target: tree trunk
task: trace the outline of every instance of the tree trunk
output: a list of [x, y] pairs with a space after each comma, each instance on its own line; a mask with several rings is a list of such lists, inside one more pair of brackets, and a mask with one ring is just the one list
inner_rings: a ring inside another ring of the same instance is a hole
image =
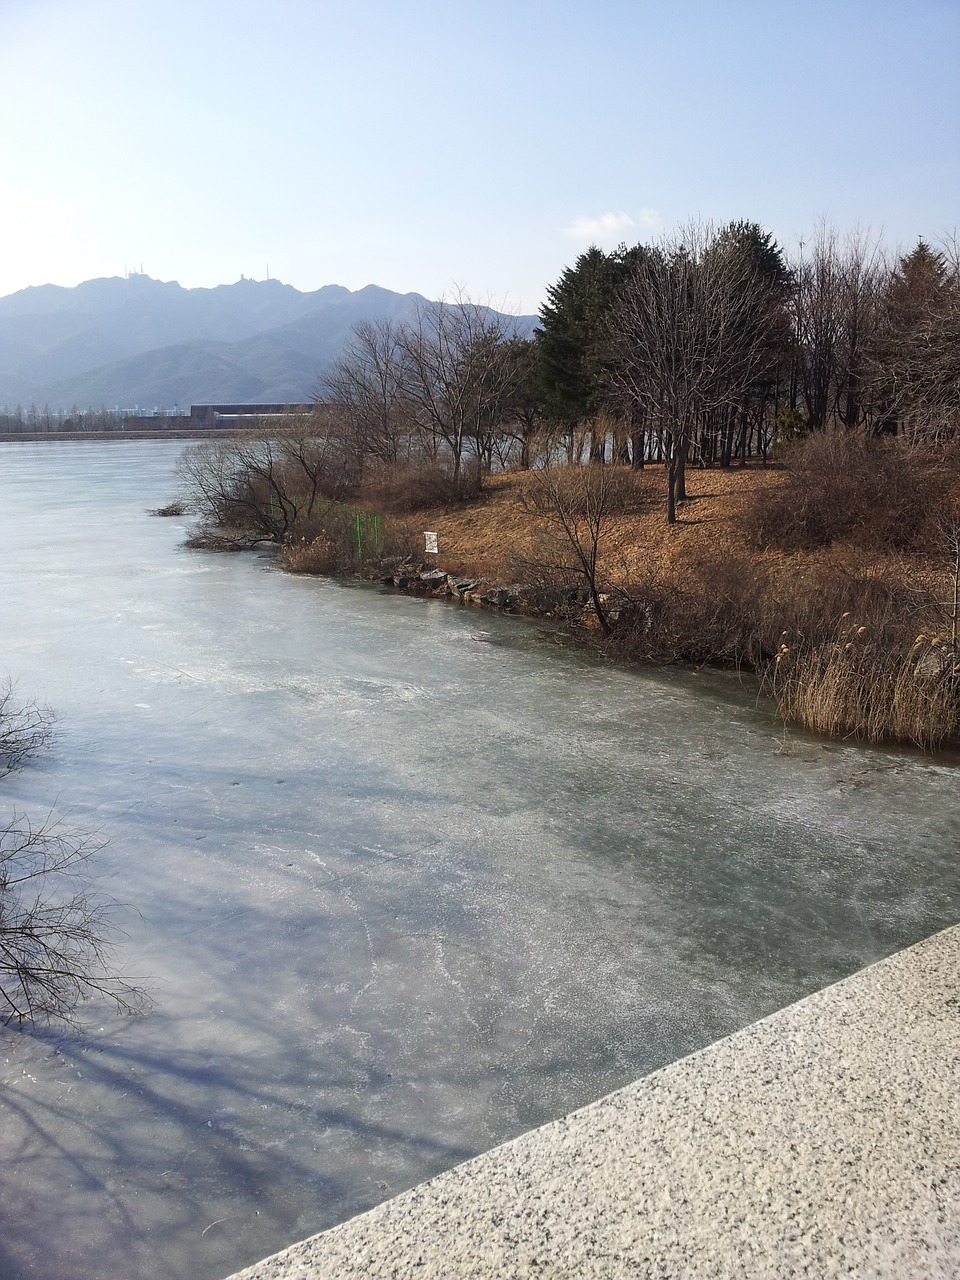
[[671, 444], [668, 448], [667, 459], [667, 497], [666, 524], [671, 525], [676, 523], [677, 479], [677, 457], [675, 448]]
[[613, 461], [621, 465], [630, 465], [630, 454], [626, 427], [622, 420], [618, 420], [615, 427], [613, 437]]
[[686, 501], [688, 497], [685, 484], [687, 455], [689, 450], [689, 434], [684, 430], [679, 445], [675, 450], [675, 496], [677, 501]]
[[631, 433], [631, 463], [633, 470], [639, 471], [644, 469], [645, 460], [644, 456], [645, 450], [645, 433], [642, 424], [633, 429]]
[[736, 410], [731, 407], [727, 412], [723, 426], [723, 430], [720, 463], [720, 468], [729, 468], [731, 463], [734, 435], [734, 421]]

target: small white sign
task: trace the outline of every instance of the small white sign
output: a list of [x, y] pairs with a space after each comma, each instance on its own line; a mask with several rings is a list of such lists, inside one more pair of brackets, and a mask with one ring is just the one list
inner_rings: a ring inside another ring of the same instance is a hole
[[438, 533], [425, 531], [425, 551], [429, 554], [438, 554], [439, 549], [438, 542]]

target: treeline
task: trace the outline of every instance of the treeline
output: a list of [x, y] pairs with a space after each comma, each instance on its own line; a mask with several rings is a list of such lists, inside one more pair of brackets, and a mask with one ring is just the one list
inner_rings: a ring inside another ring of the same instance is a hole
[[774, 442], [832, 428], [898, 436], [923, 444], [954, 437], [960, 420], [960, 269], [956, 253], [932, 248], [921, 240], [911, 252], [892, 262], [867, 235], [841, 236], [823, 227], [793, 260], [755, 223], [739, 222], [717, 229], [697, 224], [656, 245], [587, 250], [549, 289], [533, 339], [515, 335], [504, 317], [463, 299], [425, 308], [413, 322], [358, 325], [351, 343], [318, 389], [317, 400], [337, 413], [342, 446], [360, 468], [449, 467], [452, 492], [460, 495], [478, 487], [491, 467], [606, 460], [641, 468], [651, 460], [666, 465], [668, 522], [685, 496], [687, 466], [725, 467], [767, 457]]
[[26, 410], [19, 404], [12, 409], [5, 405], [0, 413], [0, 433], [24, 434], [66, 432], [92, 432], [119, 431], [124, 429], [125, 421], [130, 415], [128, 411], [109, 410], [105, 408], [81, 410], [75, 406], [68, 411], [61, 409], [54, 411], [46, 403], [41, 410], [33, 403]]
[[[499, 567], [500, 581], [527, 584], [542, 610], [593, 624], [606, 650], [629, 659], [724, 664], [755, 670], [788, 721], [836, 736], [906, 740], [927, 748], [960, 739], [960, 273], [955, 255], [923, 243], [892, 262], [867, 238], [823, 231], [792, 260], [755, 224], [737, 223], [718, 229], [696, 226], [656, 245], [584, 252], [550, 289], [533, 338], [516, 333], [505, 316], [465, 299], [424, 306], [412, 320], [361, 325], [317, 392], [315, 413], [237, 441], [218, 440], [184, 454], [185, 495], [200, 518], [196, 546], [244, 546], [264, 537], [282, 545], [286, 567], [305, 572], [339, 572], [419, 553], [405, 540], [405, 515], [469, 500], [499, 470], [526, 504], [523, 556]], [[690, 469], [763, 467], [776, 445], [778, 466], [731, 498], [727, 520], [697, 532], [697, 506], [685, 507]], [[660, 522], [663, 509], [674, 530], [630, 549], [643, 521]], [[495, 501], [479, 509], [484, 520], [497, 521]]]

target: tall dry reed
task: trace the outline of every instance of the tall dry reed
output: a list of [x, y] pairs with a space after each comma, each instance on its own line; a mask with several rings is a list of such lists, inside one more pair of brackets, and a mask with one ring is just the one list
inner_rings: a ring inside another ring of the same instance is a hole
[[910, 647], [890, 646], [882, 637], [848, 616], [842, 620], [833, 642], [815, 646], [791, 646], [785, 638], [770, 670], [769, 686], [784, 720], [831, 737], [849, 737], [869, 742], [902, 741], [930, 750], [956, 735], [960, 726], [960, 666], [950, 645], [938, 636], [919, 635]]

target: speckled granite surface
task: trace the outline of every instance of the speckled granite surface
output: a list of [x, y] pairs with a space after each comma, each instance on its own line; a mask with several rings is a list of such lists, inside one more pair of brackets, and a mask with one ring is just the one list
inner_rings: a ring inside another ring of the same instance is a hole
[[371, 1211], [241, 1272], [243, 1280], [343, 1280], [349, 1278], [600, 1277], [859, 1277], [899, 1279], [960, 1276], [960, 931], [959, 927], [945, 931], [591, 1105], [419, 1186]]

